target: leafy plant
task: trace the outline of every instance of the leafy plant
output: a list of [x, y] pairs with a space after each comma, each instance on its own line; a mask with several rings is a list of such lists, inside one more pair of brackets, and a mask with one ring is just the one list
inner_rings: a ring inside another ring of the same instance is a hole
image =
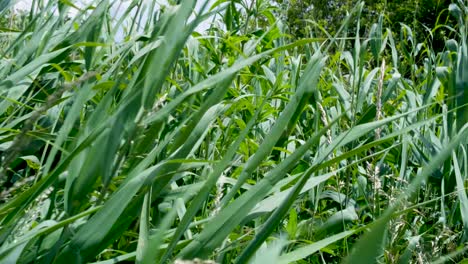
[[466, 193], [468, 132], [467, 71], [467, 5], [462, 1], [452, 4], [447, 11], [457, 20], [443, 52], [435, 52], [427, 41], [419, 42], [410, 26], [402, 25], [402, 32], [391, 31], [381, 16], [365, 31], [361, 17], [364, 6], [360, 2], [349, 11], [337, 32], [325, 32], [326, 38], [314, 38], [316, 31], [297, 40], [286, 34], [286, 25], [274, 17], [282, 11], [267, 1], [217, 1], [211, 4], [188, 0], [165, 5], [136, 0], [132, 1], [95, 1], [87, 5], [74, 4], [68, 1], [34, 1], [23, 23], [2, 24], [0, 83], [0, 152], [1, 156], [0, 261], [7, 263], [117, 262], [160, 263], [179, 262], [183, 259], [219, 263], [255, 263], [276, 261], [280, 263], [320, 263], [327, 262], [405, 263], [453, 260], [464, 261], [468, 220], [468, 202]]

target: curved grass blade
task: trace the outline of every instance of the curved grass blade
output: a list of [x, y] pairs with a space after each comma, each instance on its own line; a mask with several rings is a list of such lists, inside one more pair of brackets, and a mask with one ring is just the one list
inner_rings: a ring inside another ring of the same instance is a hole
[[161, 261], [163, 263], [167, 261], [171, 255], [177, 243], [180, 239], [182, 235], [187, 229], [192, 220], [208, 196], [210, 191], [215, 185], [222, 173], [231, 162], [238, 149], [240, 144], [244, 141], [247, 135], [256, 122], [259, 114], [263, 108], [263, 106], [266, 102], [266, 99], [258, 109], [257, 109], [255, 114], [237, 138], [235, 142], [230, 146], [223, 158], [213, 169], [213, 171], [207, 178], [188, 208], [184, 216], [181, 220]]
[[329, 245], [347, 237], [355, 233], [357, 230], [353, 230], [349, 231], [345, 231], [340, 233], [312, 243], [312, 244], [299, 248], [287, 253], [280, 256], [277, 263], [282, 264], [293, 263], [293, 262], [301, 260], [315, 253], [323, 248], [327, 247]]
[[413, 196], [423, 181], [427, 179], [433, 172], [449, 158], [453, 150], [459, 147], [460, 143], [464, 143], [468, 137], [468, 125], [465, 125], [463, 129], [450, 141], [448, 145], [439, 152], [439, 154], [432, 159], [427, 166], [424, 166], [422, 171], [416, 177], [405, 191], [396, 201], [392, 206], [388, 208], [378, 220], [370, 224], [369, 231], [364, 234], [358, 241], [354, 247], [351, 253], [342, 263], [355, 263], [359, 262], [372, 263], [377, 263], [377, 259], [381, 254], [384, 247], [383, 243], [388, 223], [392, 219], [393, 215], [405, 198]]

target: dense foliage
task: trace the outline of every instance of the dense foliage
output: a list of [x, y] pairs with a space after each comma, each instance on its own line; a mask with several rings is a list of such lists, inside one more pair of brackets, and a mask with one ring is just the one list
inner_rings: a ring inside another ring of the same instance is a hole
[[[0, 6], [2, 14], [0, 42], [0, 156], [0, 263], [113, 263], [126, 260], [141, 263], [167, 263], [182, 259], [200, 259], [226, 263], [435, 263], [468, 261], [468, 198], [466, 192], [468, 172], [468, 4], [459, 0], [439, 10], [455, 22], [439, 21], [434, 27], [445, 27], [451, 34], [441, 36], [444, 45], [434, 50], [431, 38], [418, 38], [414, 24], [402, 22], [397, 29], [387, 19], [365, 15], [373, 7], [351, 1], [329, 10], [344, 10], [334, 28], [311, 27], [297, 35], [291, 34], [296, 26], [285, 14], [291, 10], [267, 1], [217, 1], [206, 7], [194, 0], [174, 1], [162, 7], [154, 1], [95, 1], [84, 7], [68, 1], [36, 1], [26, 13], [13, 13], [8, 6]], [[210, 25], [205, 31], [198, 25]]]
[[[393, 32], [399, 34], [401, 27], [401, 23], [408, 25], [414, 30], [415, 38], [419, 41], [431, 44], [435, 51], [439, 51], [443, 50], [446, 39], [453, 37], [454, 33], [444, 26], [453, 27], [456, 23], [455, 19], [449, 15], [448, 10], [451, 0], [366, 0], [361, 15], [361, 25], [369, 25], [376, 22], [379, 16], [382, 15], [385, 23]], [[278, 0], [277, 3], [281, 6], [280, 13], [287, 21], [290, 27], [289, 32], [294, 36], [302, 37], [307, 36], [311, 33], [311, 28], [322, 29], [328, 34], [334, 35], [341, 25], [343, 20], [347, 14], [359, 1], [355, 0], [351, 1], [304, 0]], [[320, 36], [325, 34], [320, 30], [313, 31]], [[363, 27], [362, 30], [370, 29], [368, 27]], [[355, 24], [351, 23], [354, 28]]]

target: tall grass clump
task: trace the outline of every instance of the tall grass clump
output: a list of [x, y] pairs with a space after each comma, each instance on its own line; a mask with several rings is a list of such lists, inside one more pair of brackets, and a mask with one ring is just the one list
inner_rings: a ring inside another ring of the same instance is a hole
[[[268, 1], [217, 1], [211, 4], [189, 0], [163, 5], [155, 1], [95, 1], [83, 6], [68, 1], [33, 1], [29, 11], [18, 14], [10, 3], [0, 6], [2, 15], [14, 16], [1, 25], [0, 46], [0, 158], [0, 263], [114, 263], [126, 260], [141, 263], [182, 263], [182, 259], [208, 263], [414, 263], [467, 261], [468, 203], [466, 188], [468, 169], [468, 5], [462, 0], [455, 1], [447, 11], [458, 21], [454, 28], [441, 24], [427, 31], [427, 39], [416, 39], [412, 28], [402, 23], [400, 33], [389, 30], [382, 15], [370, 26], [360, 24], [361, 2], [351, 9], [336, 34], [323, 38], [314, 37], [324, 29], [309, 20], [307, 38], [295, 40], [281, 18], [282, 11]], [[431, 46], [431, 34], [443, 27], [451, 31], [455, 37], [447, 40], [445, 50], [436, 53]]]

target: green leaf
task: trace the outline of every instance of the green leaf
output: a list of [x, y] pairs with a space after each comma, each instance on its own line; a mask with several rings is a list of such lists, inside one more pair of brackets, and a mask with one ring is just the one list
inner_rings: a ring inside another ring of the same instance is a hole
[[37, 157], [33, 155], [29, 155], [20, 157], [22, 159], [26, 161], [28, 166], [29, 167], [37, 171], [38, 170], [40, 169], [41, 165], [41, 163]]
[[351, 230], [353, 231], [345, 231], [340, 233], [321, 240], [319, 241], [313, 242], [309, 245], [301, 247], [285, 254], [281, 255], [278, 261], [278, 263], [282, 264], [291, 263], [295, 261], [298, 261], [305, 258], [326, 247], [333, 243], [334, 243], [355, 233], [357, 231]]

